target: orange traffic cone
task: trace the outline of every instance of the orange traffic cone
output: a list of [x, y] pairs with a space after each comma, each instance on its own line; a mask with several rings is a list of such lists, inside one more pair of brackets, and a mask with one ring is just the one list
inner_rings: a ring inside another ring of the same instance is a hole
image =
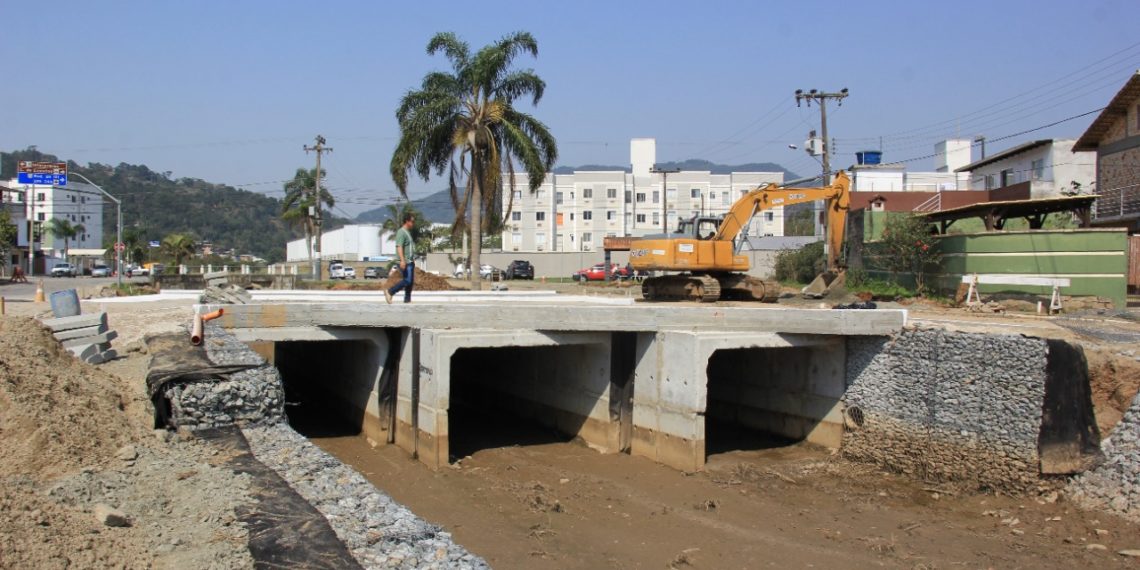
[[34, 302], [39, 303], [45, 302], [45, 296], [43, 286], [43, 281], [42, 279], [38, 281], [35, 295]]

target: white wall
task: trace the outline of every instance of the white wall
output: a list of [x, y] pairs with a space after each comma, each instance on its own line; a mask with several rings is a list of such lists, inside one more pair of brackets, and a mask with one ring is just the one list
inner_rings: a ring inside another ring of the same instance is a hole
[[[993, 189], [1029, 181], [1032, 198], [1053, 197], [1071, 189], [1071, 183], [1076, 180], [1085, 192], [1092, 190], [1095, 179], [1095, 152], [1071, 152], [1075, 139], [1058, 139], [1047, 144], [983, 165], [970, 173], [970, 189], [977, 190]], [[1002, 185], [1002, 171], [1008, 171], [1008, 181]], [[987, 176], [992, 181], [987, 186]], [[1038, 163], [1041, 168], [1034, 168]]]
[[[382, 226], [378, 224], [360, 224], [347, 226], [322, 233], [321, 258], [325, 260], [338, 259], [349, 261], [362, 261], [367, 257], [386, 255], [396, 255], [394, 242], [386, 235], [380, 236]], [[308, 243], [305, 238], [286, 243], [287, 262], [297, 262], [309, 259]]]

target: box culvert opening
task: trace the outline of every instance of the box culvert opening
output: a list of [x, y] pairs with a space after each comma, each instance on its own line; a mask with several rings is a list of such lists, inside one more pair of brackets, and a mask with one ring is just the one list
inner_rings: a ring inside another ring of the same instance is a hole
[[565, 346], [482, 348], [460, 349], [452, 356], [449, 411], [449, 461], [454, 461], [484, 449], [521, 445], [537, 445], [568, 442], [580, 435], [588, 441], [599, 436], [589, 430], [605, 429], [588, 418], [609, 389], [608, 367], [609, 355], [597, 345], [569, 345]]
[[842, 428], [842, 417], [838, 416], [836, 425], [825, 425], [825, 419], [838, 409], [843, 388], [841, 371], [832, 370], [823, 357], [830, 347], [790, 347], [786, 348], [752, 348], [724, 349], [714, 352], [707, 367], [706, 456], [733, 451], [761, 450], [789, 446], [806, 440], [827, 445], [833, 431], [836, 439]]
[[362, 433], [365, 409], [373, 391], [373, 384], [380, 365], [380, 355], [375, 343], [361, 340], [339, 341], [288, 341], [276, 342], [274, 359], [282, 379], [286, 402], [285, 411], [290, 425], [305, 437], [330, 437], [356, 435]]

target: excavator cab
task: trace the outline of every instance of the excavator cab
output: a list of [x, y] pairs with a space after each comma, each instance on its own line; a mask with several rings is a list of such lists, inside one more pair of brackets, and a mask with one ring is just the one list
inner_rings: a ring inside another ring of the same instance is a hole
[[708, 216], [695, 216], [688, 219], [680, 219], [677, 232], [677, 237], [686, 237], [699, 240], [709, 240], [714, 238], [719, 228], [723, 221], [723, 216], [712, 217]]

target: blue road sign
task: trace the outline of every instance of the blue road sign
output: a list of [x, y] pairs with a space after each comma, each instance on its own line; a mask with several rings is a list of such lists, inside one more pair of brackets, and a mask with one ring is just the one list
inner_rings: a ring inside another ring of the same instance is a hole
[[60, 162], [47, 162], [19, 161], [18, 166], [18, 184], [56, 185], [63, 186], [67, 184], [67, 164]]

